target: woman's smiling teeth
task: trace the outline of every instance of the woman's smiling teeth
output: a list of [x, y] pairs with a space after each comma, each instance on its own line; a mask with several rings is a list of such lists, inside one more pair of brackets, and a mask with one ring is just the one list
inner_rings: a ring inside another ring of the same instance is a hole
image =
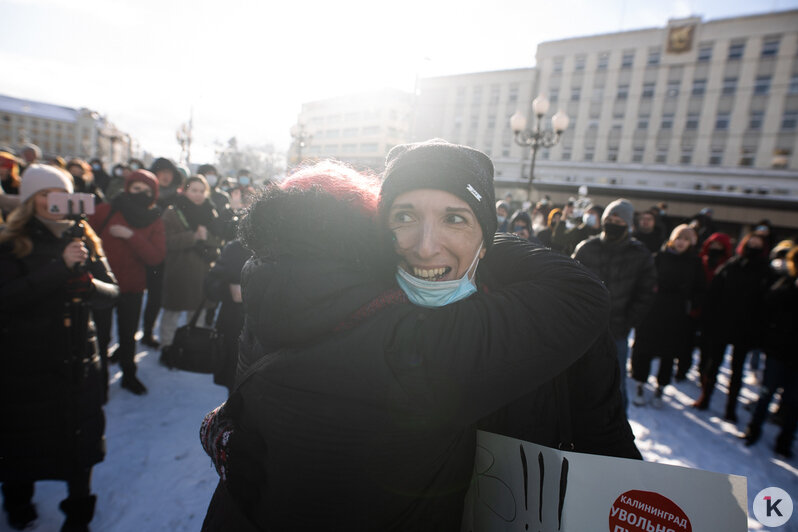
[[432, 281], [438, 280], [445, 276], [449, 272], [451, 271], [451, 267], [445, 267], [426, 269], [413, 266], [413, 275], [417, 277], [425, 280]]

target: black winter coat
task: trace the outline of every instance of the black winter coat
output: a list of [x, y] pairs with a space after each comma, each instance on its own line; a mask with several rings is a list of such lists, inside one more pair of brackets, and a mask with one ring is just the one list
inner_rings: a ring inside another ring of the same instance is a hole
[[481, 429], [550, 447], [585, 453], [634, 459], [643, 459], [634, 442], [634, 435], [628, 422], [620, 391], [620, 375], [615, 343], [608, 329], [590, 348], [586, 353], [562, 374], [544, 384], [529, 394], [482, 420], [479, 425]]
[[707, 342], [743, 345], [753, 347], [761, 347], [766, 316], [763, 299], [770, 283], [770, 270], [766, 257], [745, 258], [737, 255], [725, 263], [716, 273], [711, 282], [705, 307], [702, 313], [702, 332]]
[[681, 254], [675, 254], [664, 247], [654, 257], [657, 276], [657, 290], [651, 308], [636, 329], [634, 349], [639, 351], [649, 353], [655, 356], [668, 354], [677, 355], [689, 348], [693, 339], [693, 327], [690, 316], [692, 310], [700, 307], [706, 292], [706, 282], [701, 260], [691, 249]]
[[[105, 398], [105, 384], [97, 351], [96, 339], [88, 302], [68, 304], [67, 281], [76, 275], [66, 267], [61, 257], [65, 243], [34, 217], [28, 224], [28, 233], [33, 242], [33, 251], [21, 259], [14, 257], [9, 242], [0, 247], [0, 405], [4, 414], [0, 429], [0, 481], [15, 480], [71, 479], [87, 468], [103, 460], [105, 452], [103, 403]], [[87, 266], [94, 277], [90, 291], [90, 301], [104, 300], [107, 305], [118, 293], [118, 288], [104, 259], [91, 261]], [[68, 316], [72, 324], [68, 327], [65, 320]]]
[[599, 236], [594, 236], [583, 242], [576, 248], [573, 257], [599, 276], [611, 293], [610, 329], [615, 339], [625, 338], [629, 333], [645, 316], [653, 300], [656, 281], [656, 273], [653, 256], [643, 244], [633, 238], [625, 238], [618, 242], [606, 242]]
[[798, 365], [798, 286], [796, 286], [796, 278], [788, 275], [783, 275], [776, 280], [766, 294], [764, 299], [765, 303], [767, 320], [764, 341], [764, 347], [768, 357], [778, 358], [790, 365]]
[[221, 305], [216, 322], [216, 328], [223, 335], [224, 355], [222, 363], [214, 372], [214, 382], [232, 389], [235, 379], [238, 355], [238, 340], [243, 324], [243, 304], [232, 300], [230, 289], [231, 284], [241, 284], [241, 273], [244, 265], [252, 254], [244, 247], [239, 240], [234, 240], [224, 247], [219, 258], [211, 269], [205, 279], [204, 286], [206, 297], [213, 301], [220, 301]]
[[[236, 431], [230, 441], [228, 485], [246, 515], [262, 530], [459, 530], [464, 498], [472, 472], [476, 421], [560, 373], [580, 356], [607, 326], [608, 295], [596, 277], [571, 260], [508, 235], [499, 235], [478, 269], [481, 274], [505, 280], [502, 288], [438, 309], [421, 309], [405, 302], [398, 288], [386, 293], [378, 279], [370, 280], [350, 262], [333, 258], [311, 261], [301, 257], [282, 257], [274, 262], [250, 260], [243, 275], [246, 316], [240, 357], [245, 364], [266, 353], [227, 404], [228, 413], [236, 420]], [[355, 326], [340, 328], [354, 312], [363, 318]]]

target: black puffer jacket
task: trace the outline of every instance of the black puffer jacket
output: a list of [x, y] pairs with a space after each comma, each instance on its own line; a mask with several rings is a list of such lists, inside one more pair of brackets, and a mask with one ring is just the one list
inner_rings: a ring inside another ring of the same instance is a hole
[[576, 248], [573, 257], [599, 276], [611, 293], [610, 328], [615, 339], [624, 338], [645, 316], [653, 300], [656, 281], [656, 272], [652, 255], [642, 243], [632, 238], [625, 238], [617, 242], [607, 242], [597, 235], [583, 242]]
[[[607, 293], [595, 277], [573, 261], [509, 236], [498, 236], [480, 267], [480, 272], [506, 281], [496, 292], [478, 294], [442, 309], [420, 309], [407, 303], [397, 287], [387, 292], [378, 272], [368, 272], [367, 251], [379, 249], [379, 239], [358, 240], [358, 229], [348, 228], [355, 238], [331, 239], [322, 228], [306, 235], [285, 223], [281, 237], [289, 242], [270, 242], [275, 260], [250, 260], [243, 275], [246, 314], [241, 358], [250, 361], [263, 356], [226, 406], [236, 423], [229, 459], [229, 488], [243, 510], [261, 530], [459, 530], [464, 496], [471, 475], [475, 446], [474, 422], [559, 373], [583, 353], [607, 325]], [[317, 251], [328, 246], [349, 250], [343, 253]], [[279, 254], [288, 245], [295, 253]], [[375, 225], [363, 218], [358, 225]]]
[[706, 281], [700, 258], [691, 249], [677, 255], [664, 246], [655, 256], [655, 264], [657, 275], [657, 291], [651, 308], [636, 329], [635, 340], [635, 349], [655, 355], [678, 354], [689, 348], [693, 332], [690, 319], [690, 314], [692, 310], [700, 307], [706, 292]]
[[798, 366], [798, 289], [796, 278], [788, 275], [783, 275], [774, 282], [764, 297], [767, 320], [764, 338], [764, 347], [768, 357], [779, 358], [787, 364], [793, 366]]
[[[34, 218], [28, 223], [28, 233], [34, 243], [33, 252], [20, 259], [13, 257], [9, 242], [0, 246], [0, 389], [0, 406], [4, 412], [0, 430], [0, 481], [53, 479], [68, 480], [92, 465], [103, 460], [105, 452], [103, 403], [105, 390], [88, 304], [77, 304], [69, 309], [66, 287], [74, 273], [67, 269], [61, 257], [65, 242], [52, 234], [41, 222]], [[91, 298], [109, 300], [119, 293], [105, 260], [93, 260], [88, 269], [94, 276]], [[64, 318], [69, 315], [72, 327], [66, 327]]]

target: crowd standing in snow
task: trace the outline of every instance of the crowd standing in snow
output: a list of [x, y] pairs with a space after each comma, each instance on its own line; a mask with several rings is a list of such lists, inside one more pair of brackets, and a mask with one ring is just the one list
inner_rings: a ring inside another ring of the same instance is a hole
[[[231, 400], [205, 418], [201, 441], [221, 475], [204, 527], [209, 530], [269, 528], [295, 515], [291, 488], [278, 497], [269, 485], [293, 486], [281, 473], [281, 464], [292, 463], [318, 478], [319, 499], [330, 500], [308, 523], [335, 517], [340, 523], [440, 523], [455, 529], [470, 471], [475, 427], [550, 446], [597, 454], [640, 459], [626, 416], [627, 408], [660, 407], [671, 380], [682, 381], [695, 363], [703, 390], [694, 408], [710, 409], [720, 367], [730, 347], [732, 372], [723, 417], [736, 423], [747, 354], [761, 393], [744, 436], [744, 445], [756, 445], [775, 396], [781, 430], [773, 450], [790, 458], [798, 418], [798, 284], [798, 248], [794, 239], [777, 242], [767, 219], [740, 235], [719, 231], [708, 208], [685, 220], [668, 215], [665, 203], [637, 212], [631, 201], [618, 198], [605, 208], [582, 197], [557, 206], [547, 199], [532, 206], [494, 197], [492, 164], [485, 155], [467, 147], [434, 141], [399, 147], [389, 155], [382, 185], [341, 165], [326, 163], [302, 169], [279, 186], [268, 186], [244, 218], [256, 190], [247, 171], [225, 180], [212, 165], [201, 165], [194, 174], [162, 157], [147, 167], [135, 158], [106, 172], [101, 161], [52, 157], [44, 164], [37, 146], [0, 152], [0, 328], [0, 397], [7, 416], [0, 428], [0, 480], [8, 525], [21, 530], [37, 518], [32, 499], [35, 481], [55, 478], [68, 484], [63, 531], [88, 531], [96, 500], [91, 490], [91, 468], [105, 456], [103, 404], [108, 398], [109, 364], [119, 363], [122, 389], [137, 395], [148, 393], [136, 374], [135, 340], [168, 354], [182, 314], [203, 308], [205, 322], [223, 333], [223, 355], [213, 379], [230, 390]], [[82, 221], [46, 210], [50, 192], [89, 192], [96, 196], [96, 212]], [[456, 250], [458, 269], [419, 260], [431, 245]], [[445, 231], [414, 234], [413, 224], [442, 219]], [[463, 231], [447, 241], [455, 220], [471, 227], [474, 246]], [[346, 510], [354, 499], [374, 501], [356, 516]], [[525, 361], [531, 370], [501, 371], [512, 361]], [[115, 310], [118, 347], [109, 354]], [[653, 359], [660, 359], [655, 384], [648, 385]], [[609, 308], [600, 307], [601, 283], [609, 292]], [[636, 381], [627, 407], [626, 375]], [[443, 204], [451, 209], [443, 217], [432, 212]], [[365, 469], [341, 470], [359, 459]], [[491, 360], [498, 363], [495, 373], [484, 368]]]

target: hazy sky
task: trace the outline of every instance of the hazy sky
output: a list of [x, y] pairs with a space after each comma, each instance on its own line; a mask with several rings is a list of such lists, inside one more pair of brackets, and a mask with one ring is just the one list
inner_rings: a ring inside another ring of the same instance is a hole
[[664, 27], [668, 19], [698, 14], [706, 20], [798, 7], [798, 0], [671, 0], [647, 2], [631, 0], [472, 1], [400, 0], [308, 0], [304, 1], [184, 0], [0, 0], [3, 28], [0, 34], [0, 93], [64, 105], [94, 108], [137, 139], [144, 150], [174, 158], [180, 153], [174, 133], [193, 108], [195, 133], [192, 162], [213, 159], [214, 144], [235, 135], [242, 143], [257, 144], [272, 142], [282, 149], [290, 143], [289, 131], [303, 102], [364, 90], [389, 86], [412, 90], [415, 77], [533, 66], [537, 42], [644, 27]]

